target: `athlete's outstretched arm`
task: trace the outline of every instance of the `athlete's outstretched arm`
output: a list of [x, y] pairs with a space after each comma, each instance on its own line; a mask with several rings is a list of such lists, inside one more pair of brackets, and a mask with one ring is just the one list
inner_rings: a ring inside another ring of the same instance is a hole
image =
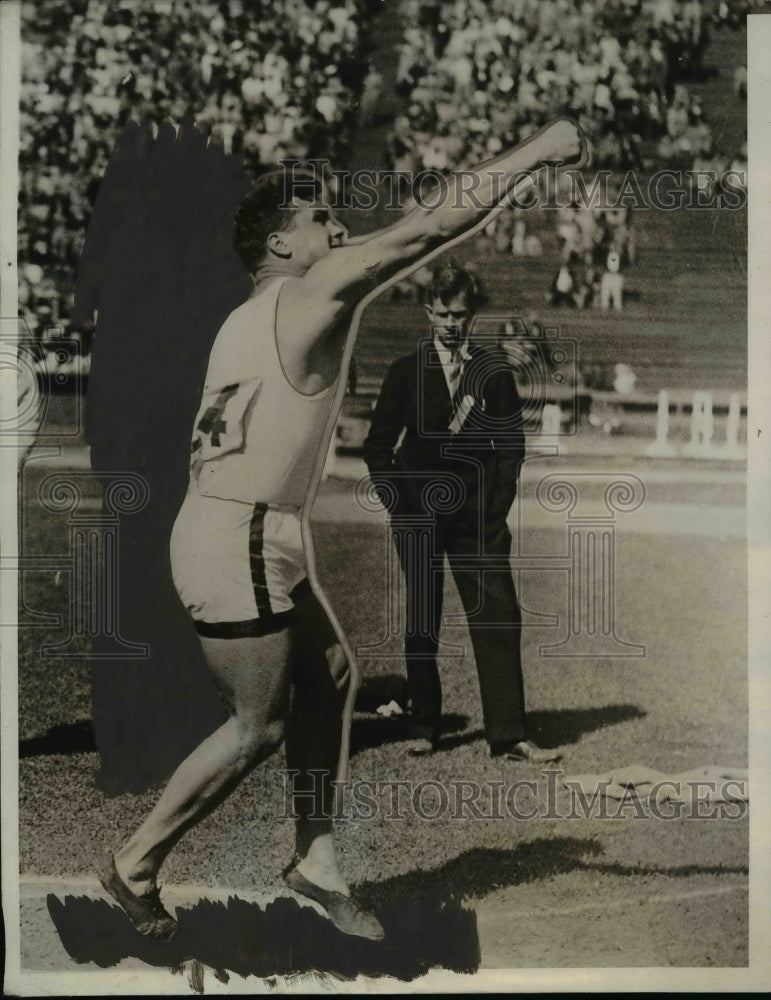
[[354, 305], [373, 288], [451, 240], [471, 230], [519, 186], [531, 184], [528, 178], [545, 163], [557, 163], [563, 166], [580, 166], [586, 158], [587, 150], [586, 140], [579, 126], [569, 118], [559, 118], [544, 126], [524, 142], [471, 170], [454, 174], [432, 193], [431, 200], [434, 207], [416, 207], [394, 225], [366, 236], [352, 239], [313, 265], [298, 283], [297, 292], [318, 302], [319, 298], [339, 301], [341, 308]]

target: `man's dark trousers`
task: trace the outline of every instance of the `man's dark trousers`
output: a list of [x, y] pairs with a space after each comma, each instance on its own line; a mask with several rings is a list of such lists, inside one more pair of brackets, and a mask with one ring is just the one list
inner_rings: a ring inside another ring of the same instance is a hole
[[433, 342], [424, 340], [413, 354], [396, 360], [386, 375], [362, 451], [373, 482], [390, 514], [392, 532], [406, 582], [405, 654], [411, 701], [411, 736], [436, 742], [440, 730], [441, 690], [436, 657], [442, 608], [444, 556], [448, 559], [466, 613], [479, 679], [486, 736], [490, 743], [509, 743], [524, 739], [524, 702], [520, 651], [521, 619], [509, 562], [511, 537], [505, 520], [515, 496], [520, 464], [524, 456], [521, 406], [509, 365], [500, 353], [471, 347], [461, 375], [459, 396], [469, 404], [459, 430], [452, 431], [454, 404]]
[[480, 552], [480, 530], [474, 525], [437, 517], [433, 524], [417, 527], [412, 520], [396, 516], [391, 519], [392, 534], [405, 579], [406, 607], [405, 655], [409, 689], [412, 701], [410, 736], [436, 742], [439, 735], [442, 704], [440, 677], [437, 662], [438, 638], [442, 615], [445, 553], [466, 614], [478, 674], [486, 738], [491, 743], [504, 743], [524, 739], [524, 693], [520, 650], [521, 617], [509, 563], [511, 536], [504, 526], [484, 540], [484, 554]]

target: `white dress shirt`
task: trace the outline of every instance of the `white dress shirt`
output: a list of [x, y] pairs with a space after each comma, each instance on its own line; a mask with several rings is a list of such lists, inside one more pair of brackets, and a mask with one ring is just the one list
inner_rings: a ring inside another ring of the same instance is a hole
[[[440, 341], [438, 337], [434, 337], [434, 343], [450, 394], [453, 395], [452, 377], [454, 366], [454, 356], [455, 352], [449, 349]], [[470, 359], [471, 355], [467, 340], [465, 340], [459, 345], [459, 350], [463, 364]]]

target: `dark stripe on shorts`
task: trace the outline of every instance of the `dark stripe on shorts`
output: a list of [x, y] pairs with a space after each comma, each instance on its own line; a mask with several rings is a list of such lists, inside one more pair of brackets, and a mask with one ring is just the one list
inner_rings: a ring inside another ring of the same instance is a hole
[[[194, 625], [198, 634], [205, 637], [230, 639], [245, 637], [258, 637], [277, 632], [291, 625], [294, 616], [295, 608], [281, 612], [271, 613], [262, 618], [230, 622], [206, 622], [194, 619]], [[312, 594], [312, 590], [308, 579], [304, 578], [294, 587], [289, 596], [292, 600], [296, 602]]]
[[267, 505], [263, 503], [256, 503], [253, 512], [250, 525], [249, 540], [249, 555], [250, 569], [255, 601], [259, 618], [269, 618], [272, 613], [263, 557], [264, 523], [267, 510]]
[[232, 639], [246, 637], [259, 637], [280, 631], [292, 624], [295, 608], [285, 611], [271, 614], [264, 618], [230, 622], [207, 622], [194, 620], [194, 625], [198, 634], [204, 637], [213, 638]]

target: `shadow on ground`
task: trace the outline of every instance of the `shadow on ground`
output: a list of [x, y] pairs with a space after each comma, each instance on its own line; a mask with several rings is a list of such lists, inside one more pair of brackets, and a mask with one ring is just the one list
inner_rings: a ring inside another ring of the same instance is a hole
[[349, 980], [359, 975], [390, 976], [408, 982], [436, 967], [469, 974], [479, 969], [480, 955], [475, 912], [451, 901], [441, 901], [434, 897], [421, 900], [396, 900], [376, 911], [387, 935], [382, 943], [345, 935], [313, 909], [290, 898], [279, 898], [264, 907], [232, 896], [226, 903], [203, 900], [190, 908], [176, 910], [180, 928], [172, 942], [155, 941], [137, 933], [121, 910], [105, 901], [83, 896], [66, 896], [63, 901], [51, 893], [47, 899], [48, 910], [64, 947], [74, 961], [108, 968], [131, 956], [152, 966], [178, 969], [191, 958], [213, 969], [218, 979], [226, 981], [228, 972], [263, 977], [315, 972]]
[[[405, 715], [388, 718], [378, 717], [353, 718], [351, 730], [351, 755], [366, 749], [378, 747], [409, 740], [409, 715]], [[442, 716], [442, 733], [454, 733], [464, 729], [468, 722], [468, 716], [451, 712]], [[440, 745], [443, 750], [445, 745], [444, 736]], [[478, 731], [474, 738], [482, 734]]]
[[91, 720], [83, 719], [75, 722], [53, 726], [43, 735], [19, 740], [19, 758], [25, 758], [46, 755], [63, 755], [94, 752], [97, 750]]
[[452, 900], [483, 897], [492, 891], [578, 871], [615, 876], [638, 876], [661, 875], [677, 878], [704, 875], [747, 874], [747, 866], [700, 865], [694, 864], [669, 867], [627, 865], [601, 861], [602, 848], [598, 840], [560, 837], [537, 839], [508, 850], [493, 848], [472, 848], [434, 869], [413, 871], [381, 881], [361, 883], [357, 888], [357, 898], [367, 907], [386, 907], [404, 899], [433, 898], [437, 907]]
[[569, 709], [537, 710], [527, 713], [527, 728], [531, 737], [547, 746], [559, 746], [577, 743], [584, 734], [629, 721], [643, 718], [648, 714], [634, 704], [614, 704], [581, 709]]
[[[404, 674], [386, 673], [364, 677], [356, 698], [356, 717], [352, 720], [351, 735], [351, 755], [366, 749], [409, 740], [408, 688]], [[469, 720], [467, 715], [456, 713], [444, 713], [441, 722], [443, 733], [456, 733], [465, 729]], [[394, 702], [404, 713], [387, 716], [376, 714], [379, 707], [388, 705]]]
[[[562, 709], [536, 710], [527, 713], [527, 732], [529, 737], [543, 747], [559, 747], [577, 743], [584, 734], [624, 722], [645, 717], [646, 712], [632, 704], [617, 704], [583, 709]], [[446, 751], [484, 738], [484, 730], [476, 729], [471, 731], [458, 733], [442, 738], [440, 748]], [[452, 728], [444, 726], [445, 718], [442, 725], [446, 732], [453, 732]]]
[[[646, 713], [630, 703], [585, 709], [560, 709], [528, 712], [528, 732], [542, 746], [554, 747], [577, 743], [583, 734], [623, 722], [644, 717]], [[43, 735], [19, 740], [19, 755], [20, 759], [46, 755], [64, 755], [97, 751], [91, 721], [85, 719], [52, 727]], [[389, 717], [355, 717], [352, 723], [351, 738], [351, 754], [408, 739], [409, 714]], [[456, 713], [443, 714], [440, 749], [444, 751], [484, 739], [484, 731], [478, 728], [466, 731], [468, 716]], [[363, 701], [357, 698], [357, 711], [374, 713], [376, 705], [383, 704], [378, 696], [389, 691], [368, 691]]]
[[392, 673], [382, 673], [362, 677], [361, 684], [356, 696], [356, 707], [357, 711], [374, 713], [379, 706], [387, 704], [392, 700], [396, 701], [404, 710], [407, 706], [408, 696], [407, 682], [404, 674]]
[[339, 979], [386, 976], [409, 982], [433, 968], [472, 974], [481, 964], [476, 912], [462, 903], [465, 898], [482, 898], [494, 890], [552, 878], [556, 875], [578, 871], [603, 875], [639, 877], [660, 875], [678, 879], [701, 875], [747, 874], [747, 866], [689, 865], [666, 867], [621, 864], [601, 860], [602, 849], [597, 839], [540, 838], [510, 850], [474, 848], [431, 870], [417, 870], [384, 880], [359, 884], [356, 894], [361, 903], [375, 912], [387, 933], [384, 942], [374, 942], [341, 934], [324, 916], [290, 898], [278, 898], [264, 907], [232, 895], [226, 903], [203, 900], [191, 907], [175, 911], [180, 927], [173, 942], [159, 942], [138, 934], [122, 911], [106, 901], [85, 896], [47, 897], [48, 910], [65, 950], [74, 961], [108, 968], [131, 956], [153, 966], [178, 970], [191, 959], [213, 969], [217, 978], [226, 981], [229, 973], [262, 977], [315, 973]]
[[[356, 711], [362, 714], [353, 719], [351, 737], [351, 753], [409, 739], [409, 714], [372, 717], [380, 706], [386, 705], [393, 700], [404, 709], [407, 704], [407, 687], [403, 675], [390, 673], [364, 678], [356, 700]], [[528, 736], [544, 747], [557, 747], [576, 744], [584, 734], [632, 720], [644, 718], [647, 713], [634, 704], [615, 704], [579, 709], [566, 708], [537, 710], [527, 712]], [[444, 751], [483, 740], [485, 734], [482, 728], [467, 730], [468, 716], [456, 713], [442, 715], [442, 734], [439, 749]]]

